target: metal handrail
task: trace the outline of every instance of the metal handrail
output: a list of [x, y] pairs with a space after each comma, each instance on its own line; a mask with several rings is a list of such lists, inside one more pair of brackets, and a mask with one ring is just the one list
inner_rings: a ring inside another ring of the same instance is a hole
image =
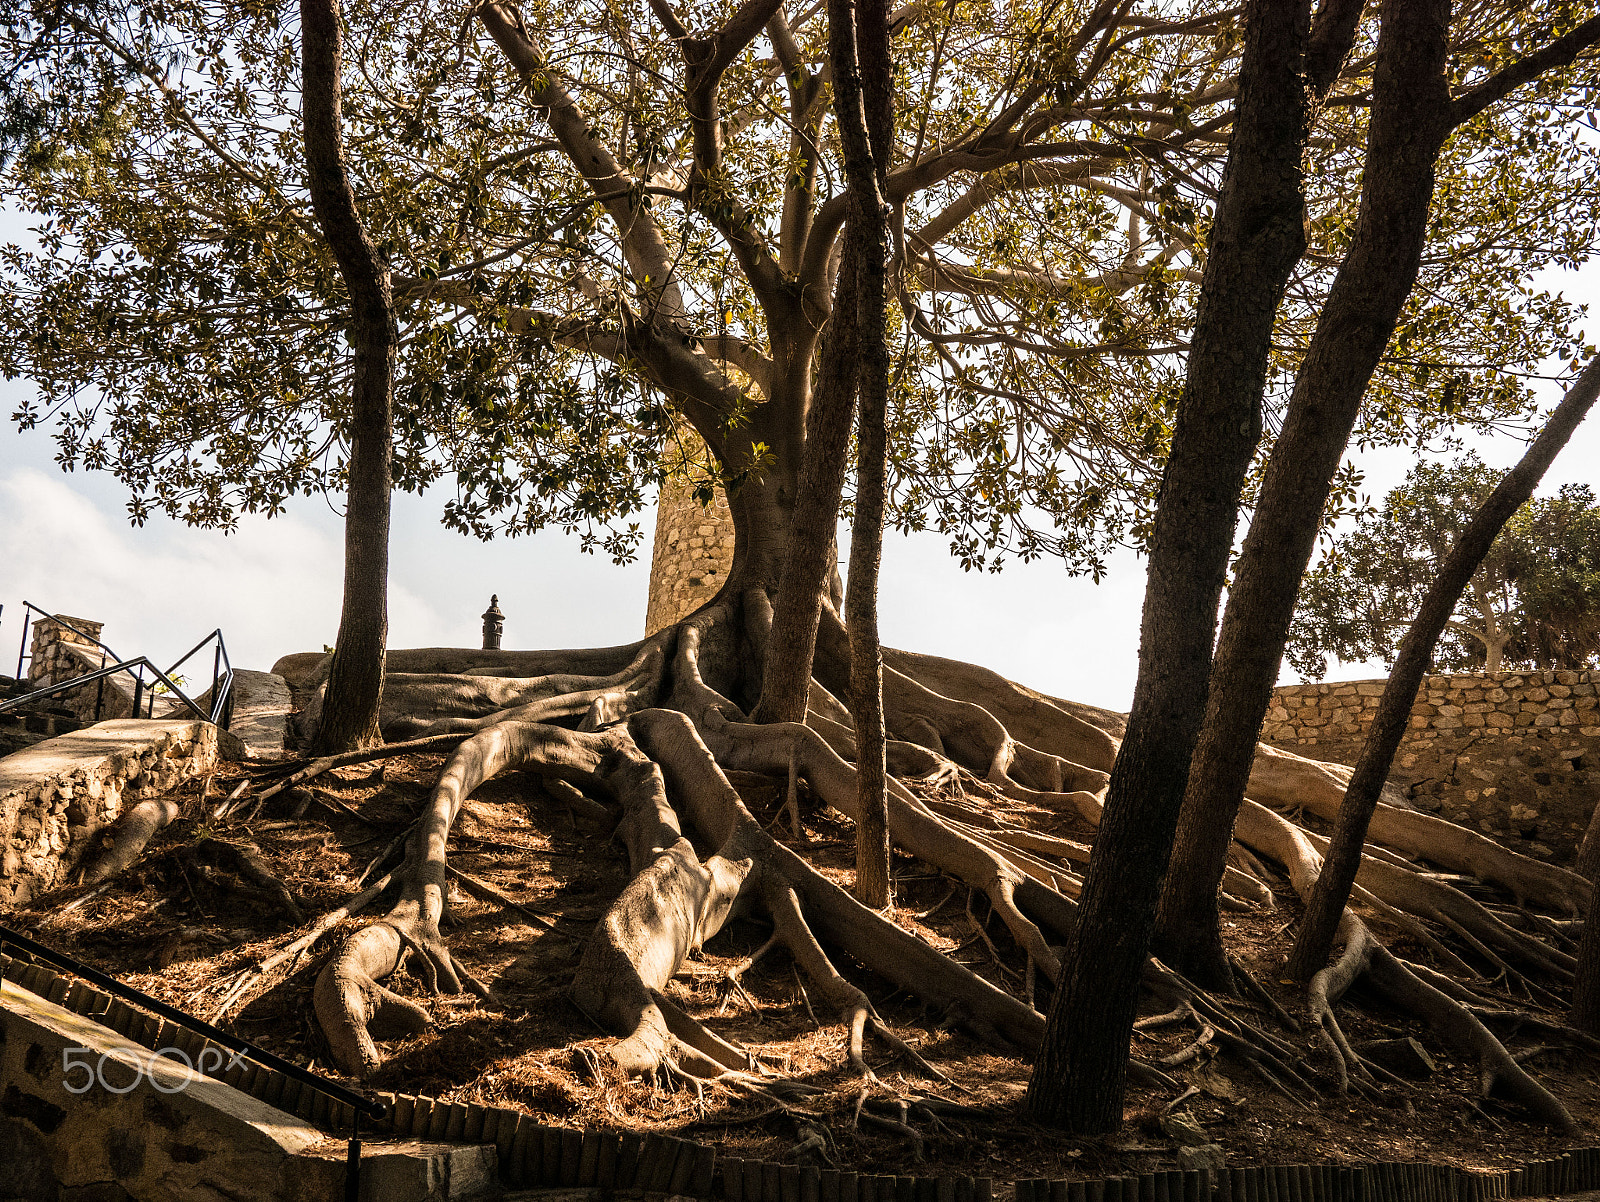
[[[148, 667], [157, 680], [186, 705], [199, 720], [211, 722], [216, 720], [192, 700], [164, 673], [145, 657], [141, 656], [104, 667], [95, 671], [0, 702], [0, 713], [20, 707], [33, 701], [91, 683], [127, 669]], [[142, 675], [136, 678], [135, 707], [141, 699]], [[231, 685], [231, 670], [227, 681]], [[153, 686], [151, 702], [153, 707]]]
[[[220, 627], [208, 634], [164, 672], [144, 655], [124, 660], [107, 645], [63, 619], [24, 599], [24, 619], [17, 674], [19, 679], [27, 644], [30, 610], [58, 624], [117, 661], [109, 666], [103, 662], [98, 670], [0, 702], [1, 713], [74, 688], [102, 681], [122, 670], [134, 675], [133, 716], [137, 718], [145, 687], [144, 669], [148, 668], [156, 680], [150, 686], [149, 712], [152, 717], [156, 682], [172, 693], [199, 719], [226, 726], [232, 714], [232, 690], [235, 674]], [[206, 712], [177, 685], [172, 674], [215, 640], [210, 712]], [[100, 707], [97, 700], [96, 718]]]
[[0, 945], [10, 945], [83, 979], [95, 986], [199, 1034], [220, 1045], [313, 1088], [330, 1098], [374, 1119], [381, 1119], [387, 1111], [386, 1103], [364, 1096], [164, 1002], [0, 924]]

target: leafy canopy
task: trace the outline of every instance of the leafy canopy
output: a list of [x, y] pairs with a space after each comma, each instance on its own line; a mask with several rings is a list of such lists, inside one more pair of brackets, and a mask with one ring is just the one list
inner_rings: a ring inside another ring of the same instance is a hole
[[[569, 0], [463, 8], [424, 0], [349, 3], [345, 108], [349, 157], [367, 220], [393, 265], [403, 331], [396, 400], [396, 483], [407, 490], [453, 481], [446, 522], [484, 537], [560, 524], [624, 559], [642, 537], [634, 516], [673, 461], [674, 411], [699, 430], [728, 485], [796, 465], [771, 432], [800, 428], [844, 210], [820, 5], [745, 4], [721, 31], [681, 28], [669, 5], [631, 0]], [[969, 568], [1042, 553], [1095, 573], [1112, 542], [1141, 542], [1153, 509], [1230, 122], [1239, 33], [1234, 10], [1183, 0], [1138, 5], [972, 0], [912, 6], [896, 17], [897, 127], [889, 191], [896, 213], [891, 515], [903, 528], [938, 527]], [[268, 0], [67, 1], [3, 15], [7, 202], [36, 218], [36, 244], [0, 252], [0, 313], [13, 336], [0, 350], [0, 371], [38, 386], [15, 421], [52, 429], [62, 464], [112, 471], [129, 486], [135, 522], [157, 509], [196, 524], [228, 527], [242, 511], [277, 512], [289, 496], [342, 488], [348, 387], [343, 289], [310, 221], [300, 162], [294, 6]], [[1527, 419], [1532, 402], [1522, 380], [1545, 358], [1579, 353], [1575, 307], [1528, 282], [1546, 264], [1583, 262], [1598, 238], [1594, 148], [1577, 121], [1597, 104], [1591, 67], [1584, 63], [1529, 84], [1458, 132], [1447, 148], [1422, 277], [1370, 397], [1359, 436], [1368, 443], [1421, 442], [1462, 424], [1487, 430]], [[1375, 17], [1371, 16], [1317, 120], [1306, 257], [1292, 285], [1277, 341], [1275, 379], [1285, 393], [1356, 219]], [[1454, 84], [1474, 86], [1585, 15], [1565, 1], [1464, 6], [1455, 31]]]

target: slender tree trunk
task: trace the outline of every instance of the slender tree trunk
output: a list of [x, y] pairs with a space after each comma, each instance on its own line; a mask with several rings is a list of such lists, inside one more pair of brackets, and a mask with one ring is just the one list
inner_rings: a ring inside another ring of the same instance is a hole
[[1044, 1037], [1027, 1095], [1033, 1118], [1083, 1134], [1110, 1131], [1120, 1124], [1127, 1059], [1138, 988], [1196, 737], [1203, 716], [1217, 613], [1245, 475], [1258, 441], [1268, 354], [1276, 313], [1290, 273], [1304, 248], [1303, 156], [1309, 103], [1303, 71], [1309, 32], [1309, 3], [1251, 0], [1245, 12], [1245, 44], [1233, 132], [1201, 293], [1184, 390], [1152, 535], [1136, 689]]
[[[835, 108], [844, 145], [848, 183], [853, 202], [846, 225], [832, 311], [824, 331], [819, 383], [807, 416], [804, 453], [785, 560], [765, 657], [760, 698], [751, 717], [756, 722], [805, 721], [817, 629], [829, 574], [836, 569], [836, 530], [863, 349], [860, 266], [874, 257], [883, 262], [883, 242], [872, 231], [882, 223], [856, 51], [855, 7], [847, 0], [830, 0], [830, 62], [847, 64], [847, 71], [834, 67]], [[887, 31], [881, 53], [887, 53]], [[875, 595], [875, 576], [869, 583]]]
[[1433, 190], [1434, 164], [1449, 126], [1446, 63], [1450, 0], [1388, 0], [1383, 9], [1363, 191], [1356, 235], [1332, 287], [1295, 386], [1282, 431], [1270, 457], [1256, 513], [1237, 564], [1218, 643], [1205, 722], [1197, 745], [1158, 922], [1156, 946], [1161, 957], [1207, 988], [1232, 988], [1221, 937], [1217, 897], [1237, 812], [1252, 768], [1256, 746], [1327, 497], [1367, 386], [1416, 278]]
[[1562, 400], [1531, 447], [1482, 504], [1442, 564], [1400, 646], [1397, 657], [1339, 811], [1332, 839], [1287, 966], [1291, 975], [1306, 980], [1324, 967], [1359, 867], [1367, 830], [1436, 644], [1462, 594], [1507, 520], [1527, 501], [1542, 476], [1600, 394], [1600, 358], [1592, 362]]
[[[1572, 1026], [1593, 1035], [1600, 1035], [1600, 921], [1595, 920], [1600, 907], [1591, 902], [1591, 910], [1584, 923], [1576, 964], [1572, 1004], [1569, 1020]], [[1600, 804], [1593, 812], [1578, 854], [1575, 871], [1600, 888]]]
[[303, 122], [308, 184], [316, 217], [345, 281], [351, 308], [349, 337], [354, 349], [345, 541], [344, 593], [339, 630], [316, 743], [320, 755], [360, 749], [380, 743], [378, 720], [387, 634], [387, 578], [391, 483], [391, 395], [397, 335], [389, 270], [362, 225], [342, 150], [340, 89], [341, 35], [338, 0], [302, 0], [303, 74]]
[[844, 613], [851, 649], [851, 706], [856, 733], [858, 802], [856, 846], [856, 897], [865, 905], [880, 908], [889, 904], [891, 894], [882, 651], [879, 635], [877, 603], [887, 485], [886, 426], [890, 361], [887, 337], [887, 294], [888, 222], [882, 187], [893, 131], [892, 67], [885, 0], [829, 0], [833, 28], [846, 30], [854, 7], [854, 45], [833, 50], [835, 101], [842, 129], [851, 126], [846, 144], [856, 144], [845, 166], [858, 198], [863, 256], [857, 265], [860, 360], [856, 498]]
[[1487, 588], [1476, 576], [1471, 583], [1474, 599], [1484, 624], [1483, 632], [1480, 638], [1484, 645], [1486, 673], [1496, 673], [1502, 670], [1504, 648], [1509, 641], [1511, 635], [1504, 627]]

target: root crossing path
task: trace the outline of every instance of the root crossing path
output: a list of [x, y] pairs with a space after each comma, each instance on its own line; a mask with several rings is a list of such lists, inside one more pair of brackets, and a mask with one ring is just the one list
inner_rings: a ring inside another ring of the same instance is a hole
[[[1000, 972], [992, 980], [852, 896], [758, 820], [734, 783], [766, 778], [786, 794], [792, 822], [800, 799], [851, 818], [857, 800], [845, 630], [830, 609], [824, 614], [806, 723], [749, 723], [771, 609], [759, 591], [734, 603], [724, 598], [680, 624], [630, 646], [560, 653], [429, 649], [389, 653], [383, 731], [390, 741], [459, 737], [410, 833], [374, 871], [389, 871], [388, 912], [342, 940], [315, 984], [315, 1012], [340, 1069], [367, 1078], [384, 1062], [379, 1042], [423, 1029], [429, 1010], [383, 985], [403, 964], [432, 991], [495, 997], [454, 959], [444, 934], [452, 825], [471, 792], [500, 773], [528, 772], [609, 820], [629, 862], [629, 879], [587, 938], [568, 993], [574, 1006], [614, 1039], [590, 1069], [757, 1096], [790, 1107], [806, 1088], [669, 996], [669, 983], [735, 915], [770, 927], [765, 946], [725, 975], [730, 994], [756, 956], [786, 954], [817, 1021], [841, 1024], [848, 1067], [874, 1083], [873, 1058], [901, 1060], [902, 1071], [958, 1089], [916, 1053], [917, 1034], [885, 1023], [870, 991], [915, 997], [933, 1026], [959, 1027], [997, 1051], [1029, 1056], [1036, 1047], [1118, 743], [1118, 716], [1040, 694], [972, 664], [886, 651], [885, 693], [892, 844], [983, 914], [972, 925]], [[1147, 1014], [1140, 1027], [1189, 1024], [1195, 1041], [1157, 1065], [1135, 1060], [1136, 1080], [1180, 1091], [1172, 1072], [1220, 1053], [1293, 1100], [1349, 1093], [1391, 1101], [1406, 1083], [1351, 1044], [1337, 1014], [1354, 996], [1389, 1003], [1425, 1020], [1441, 1043], [1477, 1065], [1479, 1089], [1560, 1130], [1573, 1124], [1567, 1109], [1519, 1063], [1493, 1028], [1525, 1028], [1564, 1038], [1543, 1010], [1571, 988], [1577, 924], [1590, 904], [1587, 881], [1392, 799], [1378, 813], [1337, 956], [1302, 998], [1302, 1023], [1243, 973], [1264, 1014], [1243, 1017], [1237, 999], [1213, 997], [1154, 960], [1146, 970]], [[1349, 770], [1260, 747], [1221, 899], [1228, 912], [1282, 910], [1286, 929], [1313, 885]]]

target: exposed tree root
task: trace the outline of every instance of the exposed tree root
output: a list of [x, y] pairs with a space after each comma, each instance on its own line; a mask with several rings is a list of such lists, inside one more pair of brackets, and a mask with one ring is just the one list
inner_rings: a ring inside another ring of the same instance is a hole
[[[1573, 1127], [1573, 1119], [1559, 1101], [1518, 1066], [1500, 1042], [1461, 1003], [1424, 981], [1382, 946], [1354, 912], [1347, 912], [1339, 928], [1344, 950], [1335, 964], [1317, 974], [1310, 987], [1311, 1012], [1334, 1058], [1341, 1088], [1349, 1088], [1351, 1067], [1364, 1080], [1372, 1079], [1369, 1071], [1350, 1046], [1335, 1018], [1332, 1007], [1357, 978], [1362, 978], [1406, 1011], [1424, 1019], [1445, 1041], [1479, 1062], [1482, 1093], [1498, 1088], [1546, 1122], [1563, 1130]], [[1322, 863], [1313, 837], [1275, 813], [1247, 802], [1241, 809], [1236, 836], [1285, 865], [1297, 894], [1308, 899]], [[1392, 866], [1381, 864], [1386, 874]]]
[[[1033, 993], [1056, 979], [1089, 844], [1029, 827], [1021, 815], [1070, 814], [1096, 825], [1121, 729], [1116, 715], [1037, 694], [971, 664], [886, 651], [890, 834], [895, 845], [990, 904], [1016, 948], [990, 947], [1017, 993], [996, 986], [853, 898], [760, 826], [724, 773], [760, 773], [780, 785], [797, 832], [799, 788], [846, 817], [855, 814], [854, 734], [843, 697], [849, 664], [842, 625], [825, 607], [807, 723], [751, 724], [744, 714], [760, 685], [750, 677], [771, 618], [765, 594], [754, 590], [635, 645], [568, 654], [425, 651], [392, 653], [384, 729], [459, 739], [392, 875], [400, 894], [390, 914], [348, 937], [317, 981], [316, 1010], [341, 1069], [364, 1077], [383, 1061], [375, 1040], [426, 1022], [426, 1011], [379, 984], [406, 961], [430, 988], [458, 991], [466, 978], [438, 932], [446, 898], [448, 836], [463, 799], [490, 777], [518, 768], [612, 804], [630, 879], [589, 936], [571, 986], [572, 1001], [615, 1040], [600, 1053], [621, 1071], [780, 1097], [767, 1067], [674, 1002], [671, 981], [736, 912], [772, 923], [769, 942], [725, 975], [729, 993], [757, 1010], [738, 978], [773, 947], [789, 952], [807, 1005], [819, 1023], [839, 1022], [846, 1033], [845, 1062], [870, 1087], [869, 1034], [930, 1077], [940, 1077], [846, 975], [858, 964], [984, 1041], [1031, 1052], [1044, 1030]], [[1571, 1119], [1507, 1052], [1476, 1014], [1495, 1005], [1480, 990], [1487, 972], [1536, 996], [1571, 978], [1571, 942], [1554, 919], [1525, 910], [1523, 902], [1581, 914], [1589, 894], [1571, 874], [1527, 859], [1435, 818], [1394, 805], [1382, 809], [1358, 881], [1357, 902], [1416, 937], [1454, 977], [1398, 961], [1354, 914], [1347, 915], [1341, 959], [1311, 984], [1313, 1033], [1330, 1055], [1326, 1085], [1377, 1096], [1404, 1083], [1351, 1048], [1333, 1009], [1358, 977], [1418, 1016], [1481, 1065], [1483, 1090], [1504, 1093], [1553, 1126]], [[1225, 904], [1252, 910], [1276, 905], [1263, 858], [1282, 864], [1302, 897], [1314, 882], [1324, 841], [1268, 806], [1332, 815], [1349, 771], [1263, 748], [1240, 821], [1223, 889]], [[1304, 1070], [1304, 1049], [1239, 1017], [1237, 1010], [1152, 960], [1144, 984], [1169, 1009], [1140, 1026], [1192, 1024], [1194, 1035], [1159, 1062], [1169, 1069], [1221, 1053], [1239, 1059], [1276, 1090], [1302, 1104], [1320, 1089]], [[1508, 889], [1519, 905], [1490, 909], [1455, 886], [1463, 873]], [[1240, 980], [1283, 1031], [1298, 1031], [1296, 1019], [1244, 973]], [[902, 1110], [862, 1108], [863, 1119], [921, 1139]], [[1135, 1061], [1135, 1076], [1176, 1092], [1181, 1087], [1157, 1067]], [[492, 890], [492, 902], [514, 910], [519, 904]], [[1424, 854], [1445, 873], [1414, 864]]]
[[96, 885], [118, 875], [134, 863], [154, 836], [176, 818], [180, 808], [177, 802], [167, 798], [155, 798], [139, 802], [125, 814], [108, 837], [109, 842], [100, 856], [84, 870], [79, 883], [86, 886]]

